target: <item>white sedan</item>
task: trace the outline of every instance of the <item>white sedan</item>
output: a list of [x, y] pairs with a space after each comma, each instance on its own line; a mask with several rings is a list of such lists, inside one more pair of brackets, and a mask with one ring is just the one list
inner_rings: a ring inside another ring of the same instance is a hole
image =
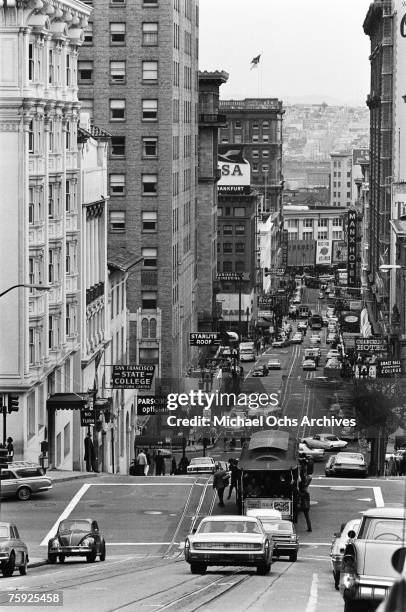
[[321, 342], [321, 338], [319, 334], [312, 334], [310, 338], [310, 343], [320, 344]]
[[215, 462], [213, 458], [209, 457], [196, 457], [191, 459], [191, 461], [187, 468], [187, 474], [204, 473], [209, 473], [211, 474], [215, 472]]
[[299, 442], [299, 457], [304, 457], [312, 459], [314, 461], [323, 461], [325, 454], [325, 450], [320, 448], [310, 448], [305, 442]]
[[326, 359], [334, 359], [338, 358], [340, 353], [339, 352], [337, 349], [330, 349], [327, 354], [326, 357]]
[[267, 365], [268, 369], [281, 369], [281, 363], [279, 359], [270, 359]]
[[310, 370], [316, 370], [316, 362], [313, 360], [315, 359], [307, 358], [303, 360], [302, 367], [303, 371]]
[[328, 450], [337, 450], [346, 448], [348, 444], [346, 441], [340, 439], [336, 436], [332, 434], [326, 433], [320, 433], [310, 437], [304, 438], [302, 441], [310, 448], [318, 448]]

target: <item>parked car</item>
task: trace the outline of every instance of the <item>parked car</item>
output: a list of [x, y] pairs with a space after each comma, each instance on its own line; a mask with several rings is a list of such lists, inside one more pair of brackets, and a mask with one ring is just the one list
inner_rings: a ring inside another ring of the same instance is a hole
[[291, 344], [301, 344], [303, 341], [303, 335], [300, 333], [302, 332], [298, 332], [293, 335], [291, 339]]
[[340, 356], [340, 353], [338, 349], [330, 349], [327, 354], [326, 357], [326, 359], [330, 359], [337, 358]]
[[196, 457], [191, 459], [190, 463], [187, 468], [187, 474], [202, 473], [207, 473], [211, 474], [215, 472], [215, 460], [211, 457]]
[[345, 548], [349, 540], [348, 532], [352, 530], [357, 534], [361, 520], [357, 518], [358, 519], [353, 519], [341, 525], [340, 531], [334, 534], [331, 545], [330, 552], [334, 582], [337, 591], [339, 588], [341, 569]]
[[257, 568], [257, 574], [264, 575], [269, 573], [272, 563], [273, 543], [266, 533], [260, 521], [254, 517], [229, 515], [204, 517], [197, 530], [186, 538], [184, 549], [185, 560], [189, 563], [192, 574], [204, 574], [208, 566], [253, 566]]
[[294, 526], [292, 522], [287, 520], [273, 520], [261, 519], [262, 525], [268, 536], [272, 538], [274, 546], [273, 554], [277, 557], [288, 556], [290, 561], [296, 562], [299, 548], [299, 540]]
[[366, 477], [367, 475], [367, 467], [363, 453], [351, 452], [341, 452], [330, 457], [325, 466], [325, 476], [331, 476], [350, 475]]
[[316, 448], [311, 448], [304, 442], [299, 442], [299, 457], [304, 457], [308, 459], [312, 459], [314, 461], [323, 461], [324, 459], [325, 453], [324, 449]]
[[60, 522], [55, 536], [48, 541], [48, 563], [55, 564], [58, 558], [60, 563], [64, 562], [66, 557], [74, 556], [72, 557], [85, 556], [87, 562], [93, 563], [99, 555], [100, 561], [105, 561], [106, 555], [106, 546], [105, 541], [100, 532], [98, 524], [96, 520], [89, 518], [83, 519], [66, 519]]
[[1, 468], [1, 486], [0, 497], [3, 498], [17, 497], [20, 501], [26, 501], [30, 499], [33, 494], [49, 491], [52, 487], [52, 483], [49, 477], [46, 476], [44, 470], [38, 465], [34, 463], [23, 461], [17, 461], [8, 464], [8, 468]]
[[17, 527], [14, 523], [2, 522], [0, 524], [0, 568], [4, 577], [11, 577], [16, 569], [18, 569], [21, 576], [26, 575], [28, 562], [29, 562], [28, 551], [26, 544], [20, 539], [19, 533]]
[[332, 434], [326, 433], [320, 433], [303, 439], [304, 443], [311, 448], [321, 448], [327, 450], [338, 450], [346, 448], [348, 443], [340, 439], [336, 436]]
[[305, 358], [302, 363], [302, 367], [303, 371], [314, 370], [318, 369], [317, 368], [315, 360], [311, 358]]
[[352, 529], [347, 534], [350, 540], [345, 549], [342, 564], [339, 589], [344, 599], [345, 612], [357, 612], [362, 609], [366, 610], [375, 609], [387, 595], [398, 575], [391, 562], [394, 552], [401, 547], [404, 540], [404, 507], [384, 507], [372, 508], [362, 513], [358, 534]]
[[269, 370], [272, 369], [281, 369], [281, 363], [279, 359], [270, 359], [267, 365]]
[[281, 348], [286, 346], [286, 342], [284, 339], [280, 338], [276, 339], [272, 342], [272, 347], [275, 348]]
[[268, 369], [266, 365], [264, 364], [259, 364], [261, 365], [256, 365], [251, 374], [254, 377], [256, 377], [261, 376], [259, 377], [267, 376], [268, 374]]

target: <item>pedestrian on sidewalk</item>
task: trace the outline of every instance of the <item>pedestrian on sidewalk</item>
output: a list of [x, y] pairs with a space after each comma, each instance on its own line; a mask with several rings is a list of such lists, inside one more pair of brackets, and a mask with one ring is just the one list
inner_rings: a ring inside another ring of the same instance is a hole
[[147, 475], [148, 473], [149, 465], [148, 467], [148, 462], [146, 454], [143, 449], [138, 454], [136, 462], [139, 467], [138, 472], [139, 475]]
[[171, 468], [170, 475], [176, 475], [177, 471], [177, 468], [176, 459], [177, 458], [173, 457], [171, 463]]
[[87, 433], [86, 437], [84, 441], [84, 447], [85, 451], [84, 456], [84, 460], [86, 464], [86, 471], [90, 472], [95, 471], [93, 472], [98, 472], [96, 461], [96, 454], [92, 438], [90, 433]]
[[213, 478], [213, 489], [217, 490], [218, 497], [219, 501], [218, 505], [221, 507], [225, 506], [223, 498], [225, 489], [229, 483], [229, 477], [227, 471], [223, 470], [219, 464], [217, 464], [215, 472]]
[[8, 455], [8, 460], [11, 461], [13, 460], [14, 454], [13, 438], [9, 437], [8, 436], [6, 447]]
[[229, 461], [229, 470], [231, 474], [231, 478], [228, 495], [228, 501], [231, 497], [232, 492], [234, 489], [237, 495], [238, 482], [240, 474], [240, 469], [238, 468], [237, 459], [233, 458], [232, 457]]
[[149, 472], [151, 467], [152, 462], [150, 453], [146, 449], [145, 453], [147, 460], [147, 464], [145, 470], [145, 475], [148, 475]]
[[306, 521], [307, 527], [307, 531], [312, 533], [312, 527], [309, 514], [310, 508], [310, 497], [307, 486], [303, 483], [299, 483], [299, 494], [298, 499], [299, 505], [298, 509], [303, 512]]
[[155, 470], [156, 476], [165, 475], [165, 461], [163, 456], [162, 455], [160, 450], [158, 450], [155, 460]]

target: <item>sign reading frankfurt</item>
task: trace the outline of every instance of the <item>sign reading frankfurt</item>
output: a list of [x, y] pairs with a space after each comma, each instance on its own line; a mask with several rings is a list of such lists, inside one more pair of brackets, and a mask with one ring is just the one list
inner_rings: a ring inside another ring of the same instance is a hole
[[144, 395], [146, 396], [137, 396], [137, 415], [145, 416], [161, 414], [167, 414], [169, 411], [167, 407], [167, 398], [164, 396]]
[[113, 365], [113, 388], [118, 389], [150, 389], [155, 371], [155, 365]]
[[356, 350], [360, 352], [375, 353], [379, 353], [387, 351], [387, 343], [385, 339], [381, 338], [356, 338]]
[[348, 286], [353, 287], [357, 286], [357, 214], [355, 210], [349, 210], [347, 218], [347, 261], [348, 277], [347, 282]]
[[201, 332], [199, 333], [190, 333], [189, 342], [190, 346], [201, 346], [208, 345], [206, 346], [216, 345], [220, 345], [220, 333], [216, 332]]

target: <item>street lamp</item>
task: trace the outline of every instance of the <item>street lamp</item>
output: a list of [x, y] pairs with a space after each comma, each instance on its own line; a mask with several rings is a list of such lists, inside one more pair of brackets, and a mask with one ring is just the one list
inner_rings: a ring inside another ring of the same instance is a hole
[[52, 288], [51, 287], [42, 285], [30, 284], [17, 284], [10, 287], [4, 291], [0, 293], [0, 297], [4, 296], [6, 294], [12, 290], [16, 288], [22, 287], [39, 290], [40, 291], [48, 291]]

